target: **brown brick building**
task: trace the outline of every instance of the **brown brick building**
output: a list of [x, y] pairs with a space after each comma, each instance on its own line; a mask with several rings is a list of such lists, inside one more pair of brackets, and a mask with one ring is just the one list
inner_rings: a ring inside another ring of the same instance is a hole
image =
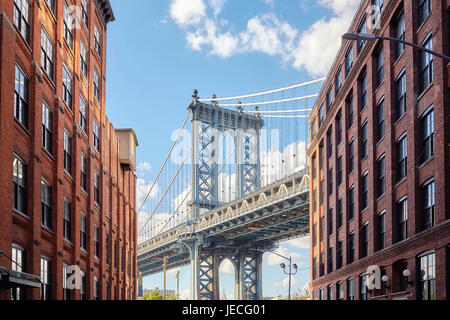
[[[0, 202], [2, 206], [0, 217], [0, 299], [134, 299], [136, 295], [136, 264], [135, 159], [134, 149], [138, 142], [132, 130], [115, 130], [105, 115], [106, 28], [115, 18], [108, 0], [0, 0], [0, 140]], [[71, 291], [67, 279], [67, 267], [78, 266], [81, 271], [79, 286]]]
[[[450, 139], [450, 64], [442, 59], [393, 41], [343, 41], [311, 116], [311, 144], [308, 152], [311, 166], [311, 291], [315, 299], [448, 299], [450, 295]], [[450, 56], [450, 0], [407, 0], [373, 1], [363, 0], [351, 24], [350, 32], [371, 33], [403, 39]], [[378, 266], [384, 279], [379, 288], [371, 290], [363, 284], [370, 275], [366, 272], [369, 266]], [[380, 28], [371, 30], [368, 6], [374, 4], [382, 7]]]

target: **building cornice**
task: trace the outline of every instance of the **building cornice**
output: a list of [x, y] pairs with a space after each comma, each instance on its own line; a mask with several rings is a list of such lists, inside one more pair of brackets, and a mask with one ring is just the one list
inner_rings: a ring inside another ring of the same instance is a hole
[[110, 22], [114, 21], [115, 19], [114, 13], [112, 9], [112, 7], [109, 0], [95, 0], [95, 2], [104, 21], [105, 26]]

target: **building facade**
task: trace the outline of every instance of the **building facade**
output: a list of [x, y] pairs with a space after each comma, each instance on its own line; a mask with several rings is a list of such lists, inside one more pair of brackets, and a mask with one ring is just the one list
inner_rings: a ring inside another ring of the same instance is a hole
[[[400, 299], [448, 299], [450, 294], [450, 146], [450, 88], [449, 84], [450, 64], [445, 60], [394, 41], [343, 41], [310, 118], [310, 144], [309, 152], [311, 183], [311, 291], [314, 299], [333, 300]], [[376, 1], [363, 0], [350, 26], [349, 33], [371, 33], [405, 40], [450, 56], [450, 0]], [[372, 5], [378, 6], [381, 12], [378, 21], [373, 13]]]
[[[115, 130], [105, 114], [106, 25], [115, 18], [108, 0], [9, 0], [0, 2], [0, 155], [2, 162], [0, 169], [0, 201], [2, 208], [0, 215], [0, 299], [86, 299], [99, 300], [136, 298], [136, 193], [135, 158], [136, 136], [132, 130]], [[129, 146], [128, 150], [122, 150], [122, 145]]]

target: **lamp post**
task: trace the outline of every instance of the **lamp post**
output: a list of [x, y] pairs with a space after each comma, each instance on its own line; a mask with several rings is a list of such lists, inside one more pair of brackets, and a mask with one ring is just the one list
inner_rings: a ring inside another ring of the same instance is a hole
[[179, 283], [180, 275], [180, 271], [178, 271], [176, 275], [177, 281], [177, 289], [176, 300], [179, 300]]
[[381, 36], [373, 34], [361, 33], [345, 33], [342, 37], [342, 39], [347, 40], [353, 41], [357, 40], [370, 41], [374, 41], [378, 39], [392, 41], [402, 43], [409, 46], [413, 47], [419, 50], [423, 51], [440, 58], [445, 60], [450, 63], [450, 57], [436, 52], [415, 44], [413, 43], [402, 40], [396, 38]]
[[[289, 285], [288, 300], [291, 300], [291, 282], [292, 276], [297, 274], [298, 270], [298, 267], [296, 263], [292, 264], [292, 257], [286, 257], [282, 255], [272, 251], [266, 251], [255, 249], [251, 249], [251, 250], [260, 252], [265, 253], [271, 253], [289, 261], [289, 267], [288, 265], [289, 272], [286, 272], [286, 265], [283, 263], [280, 264], [280, 266], [283, 270], [285, 274], [289, 276]], [[292, 267], [296, 271], [294, 272], [292, 271]]]

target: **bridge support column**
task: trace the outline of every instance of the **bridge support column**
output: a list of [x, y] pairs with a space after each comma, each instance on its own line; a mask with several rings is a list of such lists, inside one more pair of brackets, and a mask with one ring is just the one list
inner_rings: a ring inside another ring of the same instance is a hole
[[218, 256], [215, 249], [201, 249], [200, 252], [198, 261], [199, 267], [199, 277], [198, 281], [199, 291], [199, 300], [218, 300], [220, 296], [219, 289], [219, 266], [220, 264]]
[[239, 294], [237, 298], [239, 300], [260, 300], [263, 298], [262, 291], [262, 253], [256, 252], [242, 251], [240, 255], [239, 264]]

